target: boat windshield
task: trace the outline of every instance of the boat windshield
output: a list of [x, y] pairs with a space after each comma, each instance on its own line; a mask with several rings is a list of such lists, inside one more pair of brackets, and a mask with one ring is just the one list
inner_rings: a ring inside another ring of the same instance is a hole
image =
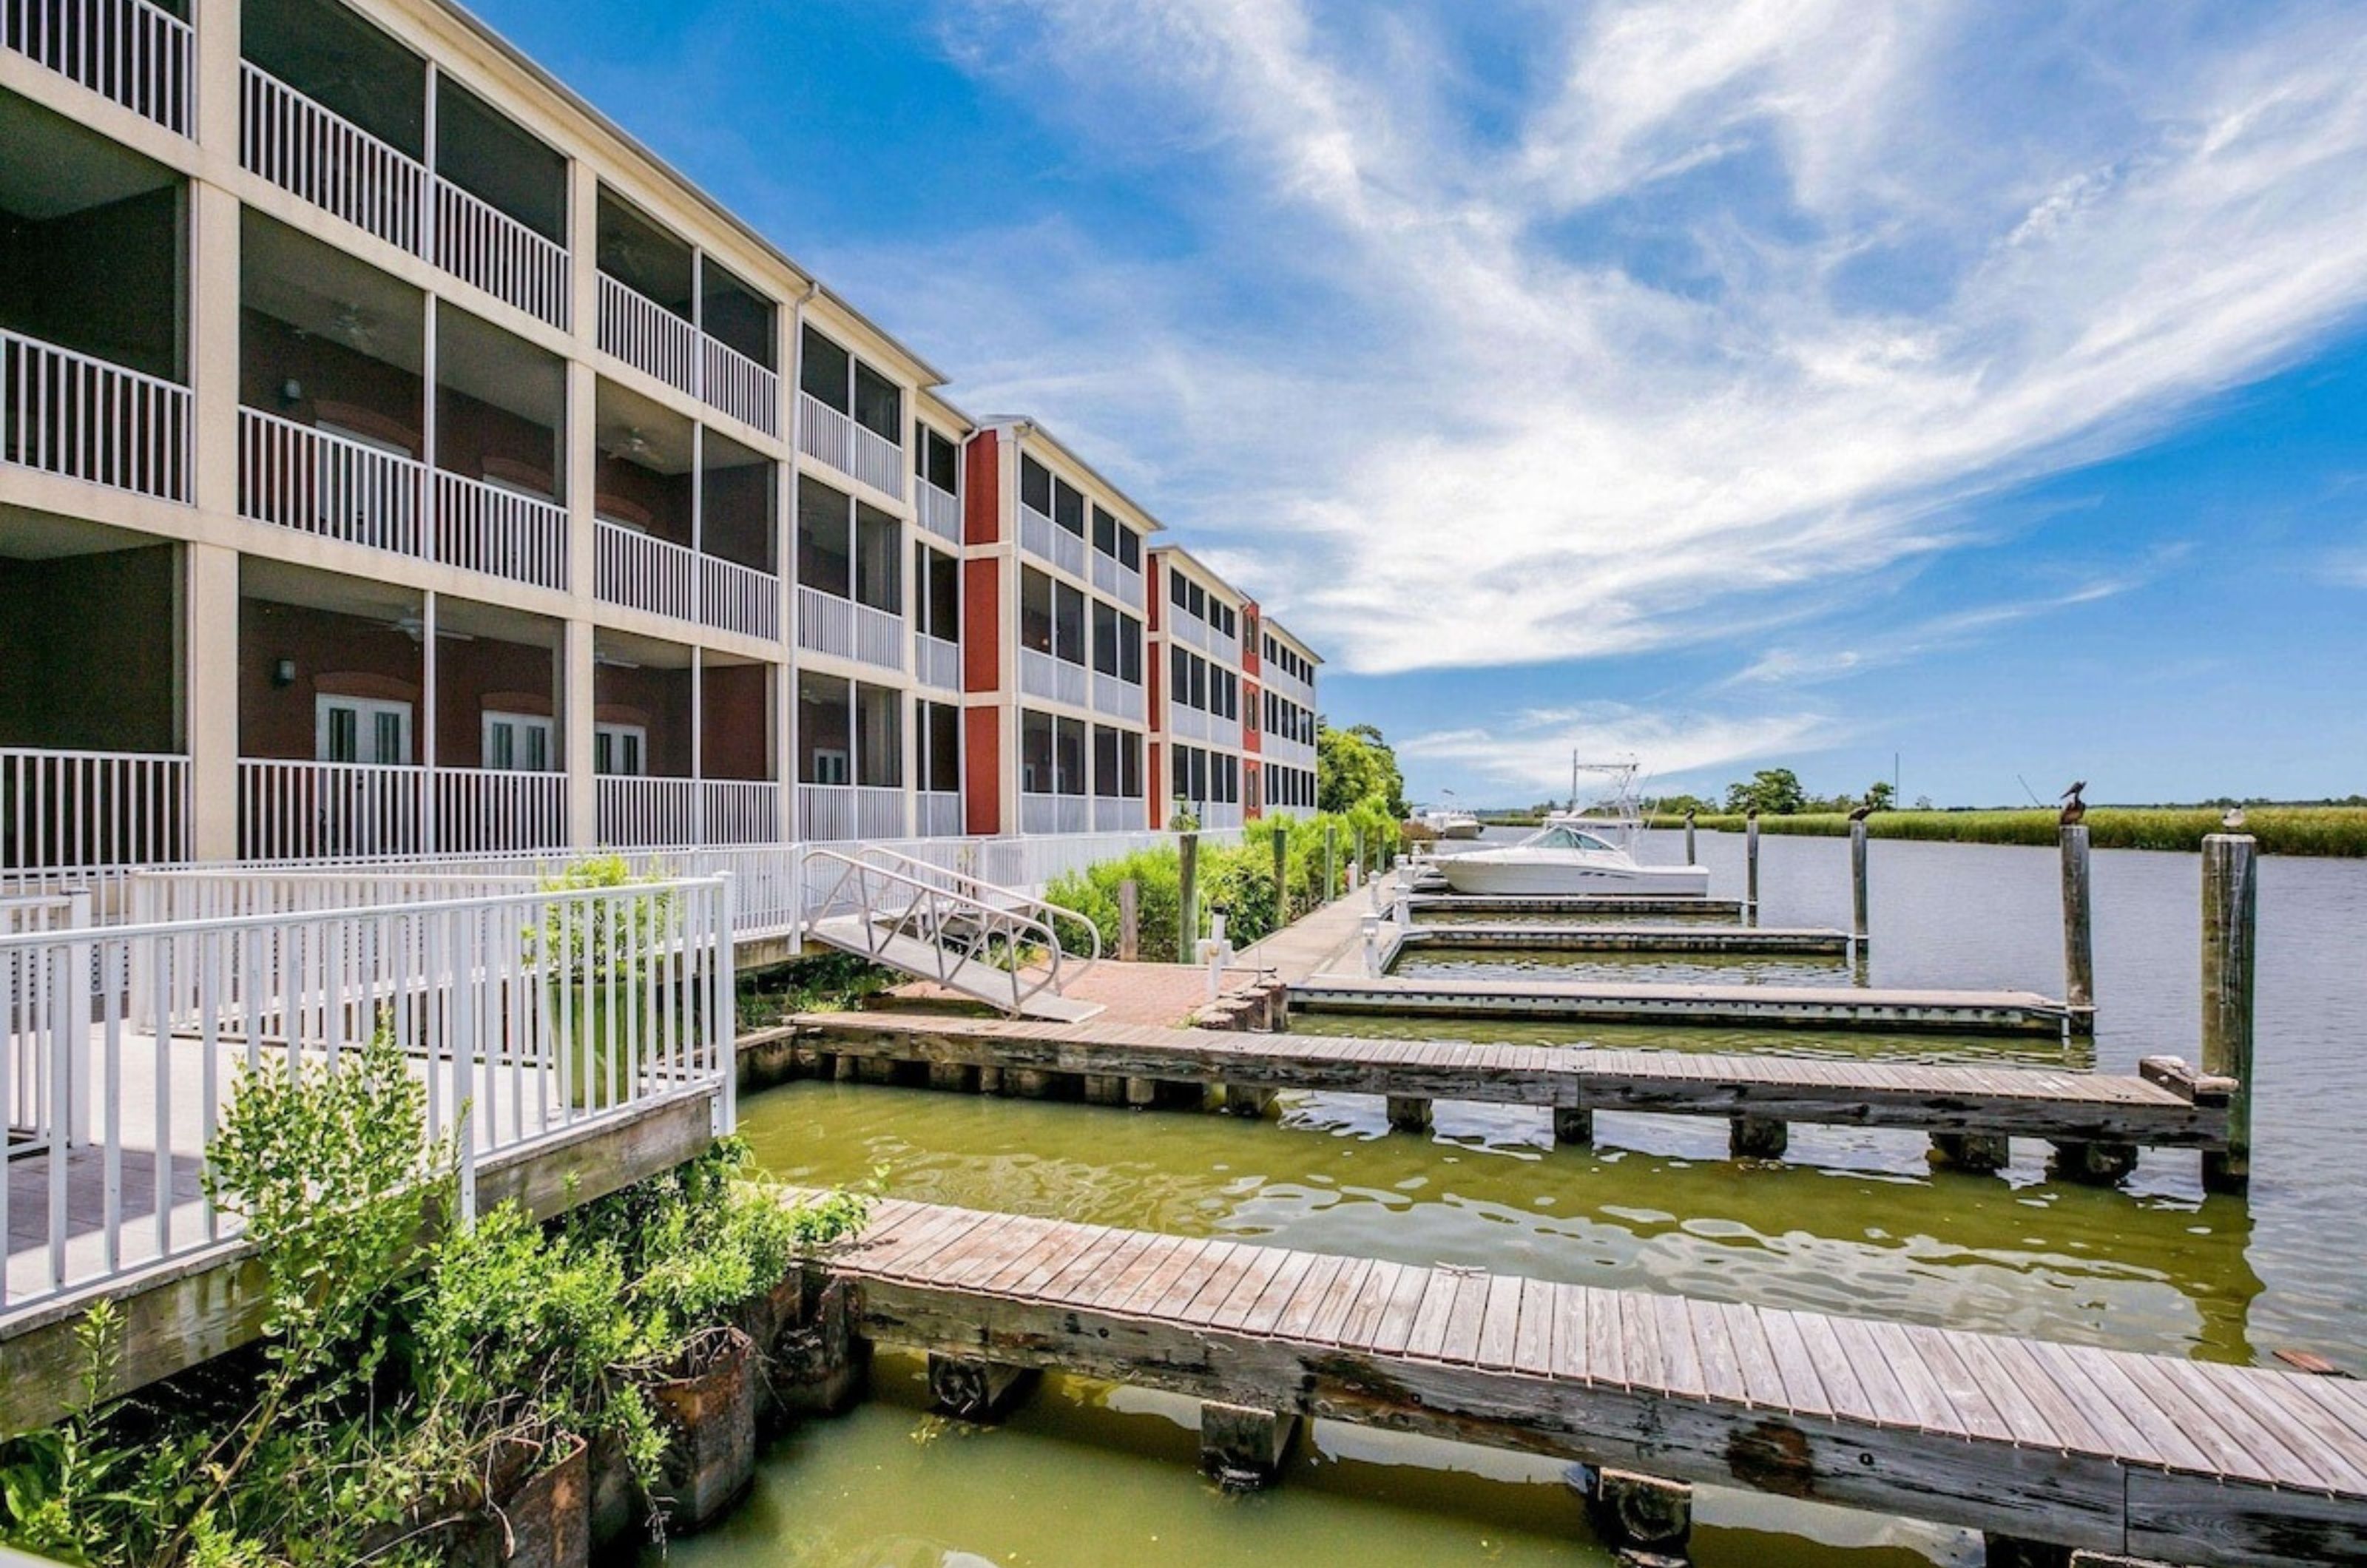
[[1616, 852], [1612, 845], [1600, 838], [1567, 826], [1555, 826], [1546, 829], [1528, 840], [1527, 847], [1545, 849], [1604, 852]]

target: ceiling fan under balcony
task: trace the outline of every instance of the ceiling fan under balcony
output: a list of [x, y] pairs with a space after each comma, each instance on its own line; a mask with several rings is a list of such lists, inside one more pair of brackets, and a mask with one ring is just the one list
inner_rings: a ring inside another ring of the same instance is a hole
[[644, 465], [656, 455], [656, 447], [638, 426], [629, 426], [612, 437], [602, 450], [613, 459]]
[[[416, 611], [406, 613], [390, 624], [416, 645], [424, 641], [425, 627], [424, 616]], [[438, 641], [470, 642], [476, 640], [473, 635], [438, 627], [437, 635]]]

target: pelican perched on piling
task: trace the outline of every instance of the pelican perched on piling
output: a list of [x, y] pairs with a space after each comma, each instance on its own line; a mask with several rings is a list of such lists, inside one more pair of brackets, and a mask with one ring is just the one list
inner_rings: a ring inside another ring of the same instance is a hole
[[2087, 785], [2085, 781], [2077, 781], [2063, 794], [2059, 819], [2062, 826], [2077, 825], [2083, 821], [2087, 808], [2082, 795]]
[[1863, 801], [1849, 812], [1847, 819], [1852, 823], [1863, 823], [1874, 810], [1873, 802], [1869, 799]]

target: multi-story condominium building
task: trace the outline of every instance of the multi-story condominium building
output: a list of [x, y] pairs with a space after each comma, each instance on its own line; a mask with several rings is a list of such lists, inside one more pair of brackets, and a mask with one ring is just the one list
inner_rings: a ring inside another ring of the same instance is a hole
[[1150, 827], [1153, 771], [1148, 764], [1146, 539], [1160, 524], [1033, 421], [993, 418], [974, 434], [966, 452], [966, 541], [962, 610], [971, 635], [964, 644], [967, 827], [972, 833], [1121, 831]]
[[[1146, 542], [1160, 525], [1035, 424], [1004, 419], [979, 427], [942, 396], [939, 372], [465, 13], [435, 0], [17, 0], [0, 34], [0, 871], [165, 862], [1147, 828], [1170, 774], [1153, 761]], [[1282, 645], [1271, 626], [1229, 658], [1225, 756], [1242, 759], [1254, 652]], [[1221, 595], [1237, 642], [1244, 599]]]
[[1236, 828], [1257, 814], [1256, 728], [1245, 712], [1251, 686], [1243, 665], [1244, 635], [1256, 620], [1256, 606], [1180, 546], [1161, 546], [1152, 550], [1154, 699], [1155, 708], [1154, 768], [1170, 811], [1189, 813], [1205, 829]]
[[1252, 704], [1257, 710], [1263, 809], [1269, 814], [1301, 814], [1314, 811], [1317, 804], [1317, 672], [1322, 660], [1309, 646], [1275, 621], [1264, 617], [1251, 637], [1251, 675], [1258, 689]]

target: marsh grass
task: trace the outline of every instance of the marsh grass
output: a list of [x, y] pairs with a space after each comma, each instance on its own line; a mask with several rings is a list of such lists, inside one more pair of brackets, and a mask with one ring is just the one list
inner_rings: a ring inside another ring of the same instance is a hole
[[[2054, 809], [1878, 812], [1868, 818], [1870, 835], [1875, 838], [2045, 846], [2057, 842], [2057, 817]], [[2367, 857], [2367, 807], [2263, 807], [2247, 808], [2244, 830], [2253, 835], [2265, 853], [2332, 857]], [[2195, 852], [2205, 835], [2220, 830], [2220, 807], [2091, 807], [2085, 818], [2093, 847]], [[1849, 828], [1846, 816], [1838, 812], [1761, 817], [1762, 833], [1845, 837]], [[1745, 821], [1740, 815], [1697, 816], [1696, 826], [1704, 830], [1740, 832]], [[1682, 829], [1682, 817], [1654, 817], [1649, 824], [1657, 828]]]

